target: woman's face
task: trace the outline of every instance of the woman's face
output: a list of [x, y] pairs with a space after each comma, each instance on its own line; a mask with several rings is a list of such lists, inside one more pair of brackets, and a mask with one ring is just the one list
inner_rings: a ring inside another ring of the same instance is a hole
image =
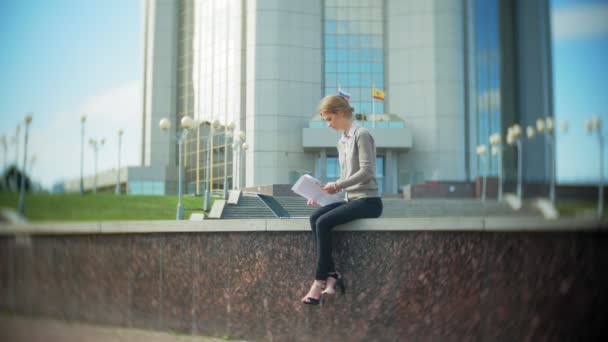
[[328, 127], [332, 128], [335, 130], [343, 131], [345, 127], [346, 119], [345, 115], [344, 114], [341, 110], [337, 110], [337, 111], [333, 113], [328, 111], [323, 111], [322, 110], [321, 115], [323, 118], [327, 123]]

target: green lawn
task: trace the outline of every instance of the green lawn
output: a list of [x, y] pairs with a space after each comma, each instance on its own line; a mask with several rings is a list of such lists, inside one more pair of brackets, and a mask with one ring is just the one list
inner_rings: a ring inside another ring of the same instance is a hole
[[[597, 211], [597, 201], [583, 200], [576, 201], [574, 200], [569, 201], [558, 201], [556, 205], [557, 209], [562, 217], [574, 216], [579, 215], [584, 215], [584, 214], [592, 216], [596, 215]], [[608, 209], [605, 204], [603, 210], [604, 217], [608, 216]]]
[[[35, 194], [27, 194], [25, 198], [25, 217], [31, 221], [94, 221], [117, 220], [172, 220], [176, 219], [177, 196], [114, 195], [109, 193], [86, 194], [82, 197], [79, 193], [59, 194], [49, 194], [37, 193]], [[203, 198], [199, 197], [183, 196], [184, 216], [187, 220], [192, 212], [203, 213]], [[0, 208], [11, 208], [16, 209], [18, 205], [18, 193], [0, 193]]]
[[[35, 193], [37, 194], [27, 194], [25, 200], [25, 217], [31, 221], [97, 221], [120, 220], [174, 220], [176, 216], [177, 196], [116, 195], [109, 193], [86, 194], [82, 197], [79, 193], [55, 194]], [[593, 214], [597, 204], [591, 201], [565, 201], [557, 203], [557, 207], [562, 217], [573, 216], [585, 212]], [[184, 196], [183, 200], [185, 220], [194, 212], [203, 213], [203, 197]], [[0, 208], [11, 208], [16, 209], [18, 204], [18, 193], [0, 193]]]

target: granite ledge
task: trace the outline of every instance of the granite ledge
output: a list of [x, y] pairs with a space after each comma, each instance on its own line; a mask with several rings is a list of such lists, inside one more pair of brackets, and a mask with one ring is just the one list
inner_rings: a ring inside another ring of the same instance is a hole
[[[172, 221], [114, 221], [92, 222], [32, 222], [24, 224], [8, 224], [0, 223], [0, 235], [67, 235], [122, 234], [170, 233], [199, 232], [233, 232], [276, 231], [309, 231], [308, 221], [305, 217], [299, 219], [259, 219], [237, 220]], [[418, 218], [396, 218], [362, 219], [337, 227], [337, 231], [494, 231], [507, 232], [536, 231], [540, 232], [585, 231], [594, 231], [603, 230], [608, 227], [608, 220], [601, 221], [590, 218], [564, 218], [557, 220], [546, 220], [542, 218], [532, 217], [435, 217]]]

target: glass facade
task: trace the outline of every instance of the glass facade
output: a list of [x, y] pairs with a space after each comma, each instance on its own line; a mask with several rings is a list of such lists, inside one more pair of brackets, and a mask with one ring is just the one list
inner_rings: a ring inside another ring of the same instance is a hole
[[[208, 143], [210, 135], [209, 125], [204, 124], [197, 130], [192, 130], [186, 142], [190, 148], [184, 151], [185, 180], [187, 185], [185, 188], [186, 193], [193, 194], [202, 194], [207, 187], [207, 172], [209, 172], [210, 184], [209, 190], [222, 190], [224, 183], [224, 175], [225, 153], [227, 153], [227, 180], [228, 188], [231, 189], [233, 180], [233, 162], [232, 135], [225, 132], [225, 128], [221, 127], [213, 131], [210, 147], [211, 151], [209, 164], [207, 164], [207, 157]], [[207, 167], [211, 164], [211, 168]]]
[[[239, 118], [240, 108], [240, 96], [236, 96], [240, 85], [240, 30], [241, 2], [237, 0], [222, 1], [206, 0], [179, 0], [179, 8], [177, 102], [177, 123], [185, 114], [200, 122], [210, 121], [217, 119], [223, 125], [230, 121], [235, 121]], [[209, 124], [201, 124], [198, 129], [191, 129], [184, 145], [185, 193], [192, 194], [201, 194], [207, 187], [207, 171], [211, 179], [209, 190], [223, 190], [225, 155], [226, 151], [228, 187], [232, 187], [233, 160], [232, 156], [231, 137], [226, 138], [224, 126], [214, 132], [211, 143], [210, 165], [206, 165], [209, 134]]]
[[[490, 151], [489, 137], [492, 133], [501, 133], [501, 89], [500, 60], [500, 44], [498, 0], [470, 0], [469, 5], [469, 36], [469, 81], [468, 85], [469, 121], [473, 123], [470, 130], [475, 146], [485, 144]], [[497, 176], [498, 172], [498, 163], [496, 157], [489, 157], [489, 175]], [[479, 157], [476, 164], [478, 168], [474, 174], [481, 174], [483, 165]], [[475, 155], [475, 151], [470, 151], [471, 155]]]
[[351, 94], [351, 104], [357, 113], [367, 114], [373, 112], [384, 113], [384, 103], [380, 101], [374, 101], [374, 110], [372, 106], [372, 85], [384, 90], [384, 32], [383, 25], [384, 9], [382, 0], [365, 0], [352, 1], [326, 0], [324, 10], [324, 73], [325, 95], [337, 93], [338, 87]]
[[168, 192], [166, 189], [166, 183], [161, 181], [162, 182], [156, 182], [134, 181], [128, 181], [128, 195], [163, 195]]

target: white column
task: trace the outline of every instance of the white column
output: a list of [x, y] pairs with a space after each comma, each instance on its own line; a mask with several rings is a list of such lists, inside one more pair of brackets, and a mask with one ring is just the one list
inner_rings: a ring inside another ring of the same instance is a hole
[[394, 161], [394, 155], [392, 150], [387, 150], [385, 156], [386, 159], [385, 162], [384, 174], [385, 182], [384, 192], [392, 194], [397, 193], [395, 180], [396, 170], [396, 164]]
[[406, 114], [409, 127], [416, 127], [412, 130], [415, 147], [402, 157], [403, 163], [429, 175], [435, 173], [439, 180], [465, 180], [465, 157], [466, 149], [463, 134], [465, 123], [464, 103], [465, 98], [464, 79], [464, 33], [463, 16], [464, 10], [462, 1], [394, 0], [386, 0], [385, 60], [387, 100], [385, 104], [385, 112], [391, 113]]

